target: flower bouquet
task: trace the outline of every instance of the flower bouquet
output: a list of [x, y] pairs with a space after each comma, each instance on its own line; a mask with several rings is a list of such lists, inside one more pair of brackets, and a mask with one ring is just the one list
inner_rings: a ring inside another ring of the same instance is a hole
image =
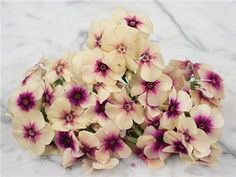
[[115, 167], [121, 159], [129, 157], [132, 152], [145, 162], [151, 168], [162, 168], [170, 155], [176, 154], [188, 164], [214, 165], [221, 152], [218, 142], [224, 122], [221, 112], [220, 102], [224, 95], [223, 79], [216, 73], [208, 65], [186, 61], [171, 60], [168, 66], [164, 65], [163, 58], [158, 45], [149, 41], [149, 37], [153, 30], [152, 22], [145, 14], [117, 8], [112, 14], [111, 18], [93, 22], [89, 30], [87, 44], [88, 49], [80, 52], [69, 52], [62, 58], [55, 60], [43, 59], [26, 72], [19, 88], [9, 98], [9, 113], [12, 123], [13, 135], [22, 147], [32, 154], [38, 155], [61, 154], [63, 167], [68, 167], [78, 162], [89, 169], [109, 169]]

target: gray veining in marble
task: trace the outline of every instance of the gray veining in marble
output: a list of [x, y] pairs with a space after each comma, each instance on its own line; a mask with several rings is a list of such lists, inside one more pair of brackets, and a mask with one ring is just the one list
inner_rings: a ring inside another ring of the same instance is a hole
[[[224, 105], [223, 114], [225, 118], [225, 126], [223, 135], [220, 141], [221, 146], [224, 150], [218, 166], [212, 168], [200, 166], [187, 166], [176, 157], [171, 157], [164, 168], [158, 171], [148, 169], [142, 162], [133, 156], [121, 162], [118, 167], [108, 171], [101, 171], [93, 173], [91, 176], [112, 176], [116, 177], [125, 176], [146, 176], [173, 177], [177, 176], [186, 177], [236, 177], [236, 73], [236, 2], [198, 1], [191, 2], [185, 1], [174, 2], [146, 1], [92, 1], [42, 2], [41, 1], [35, 2], [2, 2], [1, 19], [1, 26], [2, 30], [1, 39], [2, 43], [1, 50], [2, 51], [1, 60], [2, 64], [1, 69], [1, 132], [0, 136], [1, 160], [1, 177], [8, 177], [53, 176], [62, 177], [85, 176], [79, 165], [66, 170], [60, 167], [60, 157], [31, 157], [23, 150], [13, 138], [11, 132], [10, 121], [5, 115], [8, 96], [18, 85], [24, 71], [36, 63], [42, 57], [56, 58], [61, 56], [68, 50], [76, 51], [85, 48], [85, 41], [87, 37], [87, 30], [91, 21], [101, 18], [108, 17], [113, 9], [118, 6], [122, 6], [129, 9], [147, 12], [152, 20], [154, 25], [154, 33], [151, 37], [151, 40], [160, 43], [162, 51], [164, 55], [166, 63], [172, 58], [181, 59], [187, 58], [197, 62], [203, 62], [211, 65], [222, 75], [225, 80], [226, 90], [226, 97], [223, 103]], [[130, 167], [132, 162], [136, 162], [136, 167]]]

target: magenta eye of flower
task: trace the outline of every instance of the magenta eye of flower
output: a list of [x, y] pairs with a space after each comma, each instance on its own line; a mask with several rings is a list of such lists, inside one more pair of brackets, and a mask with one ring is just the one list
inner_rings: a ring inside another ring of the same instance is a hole
[[169, 105], [167, 112], [168, 117], [171, 117], [169, 118], [174, 117], [175, 117], [179, 115], [181, 113], [178, 111], [179, 103], [177, 100], [171, 99]]
[[35, 99], [35, 97], [34, 97], [32, 92], [24, 92], [26, 93], [21, 93], [17, 99], [17, 105], [22, 109], [20, 110], [25, 111], [27, 112], [32, 109], [33, 109], [36, 104]]
[[201, 129], [208, 134], [211, 133], [213, 125], [212, 126], [212, 122], [210, 118], [205, 116], [200, 116], [202, 115], [198, 116], [199, 117], [195, 118], [195, 121], [197, 125], [197, 127]]
[[141, 54], [140, 58], [141, 62], [146, 63], [144, 62], [149, 62], [151, 59], [152, 58], [150, 54], [149, 56], [149, 53], [145, 52], [142, 54]]
[[47, 106], [51, 106], [52, 102], [52, 94], [50, 94], [48, 89], [46, 89], [43, 94], [42, 97], [42, 103], [46, 105]]
[[120, 44], [116, 46], [116, 48], [117, 52], [121, 54], [125, 54], [127, 50], [127, 48], [124, 44]]
[[94, 156], [95, 154], [96, 148], [94, 147], [90, 147], [86, 144], [82, 143], [81, 142], [82, 146], [80, 146], [80, 150], [85, 154], [87, 155]]
[[88, 100], [88, 95], [89, 97], [87, 90], [84, 88], [80, 86], [76, 86], [72, 88], [66, 93], [66, 95], [72, 105], [77, 106], [81, 105], [82, 104]]
[[115, 151], [120, 149], [121, 147], [122, 149], [122, 144], [120, 139], [119, 136], [111, 134], [112, 135], [110, 135], [104, 139], [105, 144], [103, 145], [105, 145], [105, 149], [108, 150], [113, 151], [111, 152], [115, 152]]
[[155, 87], [155, 83], [153, 82], [146, 82], [146, 86], [147, 90], [153, 90]]
[[65, 119], [67, 123], [72, 122], [73, 122], [74, 116], [73, 112], [66, 114], [64, 118]]
[[63, 63], [58, 63], [55, 68], [55, 70], [57, 74], [57, 75], [61, 75], [62, 74], [65, 67], [65, 64]]
[[174, 145], [174, 150], [178, 153], [187, 154], [187, 149], [186, 148], [181, 141], [176, 141], [172, 144]]
[[57, 132], [55, 138], [55, 144], [60, 148], [66, 149], [67, 148], [72, 148], [70, 149], [75, 150], [75, 143], [72, 137], [69, 132]]
[[106, 100], [102, 103], [101, 103], [98, 101], [96, 101], [95, 112], [99, 115], [105, 118], [107, 118], [108, 117], [106, 113], [105, 112], [105, 106], [107, 102], [107, 100]]
[[34, 143], [35, 143], [37, 138], [40, 134], [41, 133], [36, 130], [36, 126], [35, 123], [30, 123], [27, 125], [25, 125], [23, 130], [24, 134], [24, 138], [25, 138]]
[[101, 48], [101, 42], [102, 34], [100, 35], [95, 35], [95, 39], [96, 41], [94, 47], [97, 48], [95, 47]]
[[208, 82], [214, 87], [218, 89], [222, 88], [221, 87], [221, 84], [222, 80], [219, 75], [213, 72], [209, 72], [206, 79], [207, 81]]
[[127, 17], [123, 18], [126, 20], [127, 25], [134, 28], [138, 28], [138, 25], [143, 24], [138, 20], [137, 20], [136, 16], [132, 16], [134, 17]]
[[127, 112], [131, 112], [129, 111], [133, 110], [133, 103], [131, 102], [125, 102], [123, 105], [123, 109], [127, 111]]
[[187, 132], [189, 131], [185, 131], [183, 134], [185, 139], [187, 142], [191, 142], [193, 139], [193, 137]]

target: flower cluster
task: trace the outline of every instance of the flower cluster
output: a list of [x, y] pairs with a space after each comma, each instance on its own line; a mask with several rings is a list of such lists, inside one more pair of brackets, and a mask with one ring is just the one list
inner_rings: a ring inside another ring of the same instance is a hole
[[88, 49], [80, 52], [68, 53], [62, 58], [55, 60], [44, 59], [27, 71], [19, 89], [12, 94], [9, 100], [9, 111], [12, 120], [13, 134], [22, 147], [34, 155], [47, 155], [51, 153], [61, 154], [63, 167], [68, 167], [79, 161], [88, 169], [109, 169], [114, 167], [118, 164], [120, 159], [127, 158], [133, 152], [151, 168], [160, 168], [165, 164], [165, 160], [172, 154], [176, 154], [188, 164], [197, 164], [212, 165], [216, 163], [221, 150], [217, 142], [220, 136], [224, 122], [220, 111], [221, 107], [220, 102], [224, 95], [223, 79], [208, 66], [204, 64], [194, 63], [188, 60], [184, 61], [172, 60], [166, 67], [158, 45], [149, 41], [149, 37], [153, 30], [152, 22], [145, 14], [126, 10], [119, 8], [112, 13], [112, 18], [93, 22], [89, 30], [87, 45]]

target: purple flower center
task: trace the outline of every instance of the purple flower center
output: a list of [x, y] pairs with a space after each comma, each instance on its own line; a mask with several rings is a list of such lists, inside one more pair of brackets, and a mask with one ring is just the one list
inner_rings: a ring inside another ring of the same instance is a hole
[[156, 92], [156, 88], [159, 82], [159, 81], [150, 82], [146, 81], [142, 81], [142, 83], [141, 83], [144, 87], [146, 91], [151, 91], [155, 93]]
[[70, 113], [65, 113], [64, 117], [63, 115], [65, 121], [68, 123], [72, 123], [76, 115], [75, 112], [71, 111]]
[[96, 62], [95, 72], [100, 73], [105, 77], [107, 74], [107, 73], [110, 69], [107, 65], [103, 63], [99, 60]]
[[165, 131], [163, 130], [159, 130], [161, 129], [157, 130], [153, 133], [154, 138], [155, 136], [156, 141], [153, 148], [154, 148], [155, 151], [158, 151], [164, 149], [164, 147], [168, 146], [167, 145], [164, 141], [164, 139], [163, 139]]
[[21, 93], [18, 97], [17, 100], [17, 104], [21, 109], [23, 111], [27, 112], [34, 108], [36, 104], [35, 98], [33, 94], [33, 92], [23, 92], [25, 93]]
[[195, 120], [197, 127], [201, 129], [206, 133], [208, 134], [211, 133], [213, 126], [211, 118], [203, 115], [199, 115], [199, 116], [195, 118]]
[[181, 141], [177, 140], [179, 141], [176, 141], [173, 143], [174, 149], [177, 153], [187, 154], [187, 149], [186, 148]]
[[58, 147], [63, 149], [70, 148], [73, 150], [75, 150], [75, 143], [73, 138], [71, 134], [69, 133], [71, 132], [57, 132], [55, 136], [55, 143]]
[[97, 48], [95, 47], [101, 48], [101, 39], [103, 34], [99, 35], [94, 34], [96, 35], [94, 36], [96, 40], [94, 47]]
[[50, 93], [49, 89], [45, 89], [45, 90], [42, 96], [42, 103], [46, 106], [51, 106], [52, 105], [53, 97], [52, 93]]
[[120, 44], [116, 46], [116, 48], [117, 52], [121, 54], [125, 54], [127, 50], [127, 48], [124, 44]]
[[167, 112], [168, 118], [174, 118], [180, 114], [179, 110], [178, 112], [179, 102], [175, 99], [171, 99], [169, 103], [169, 106]]
[[98, 101], [96, 101], [95, 112], [100, 116], [104, 118], [107, 118], [108, 117], [105, 112], [105, 106], [107, 102], [107, 100], [106, 100], [101, 103]]
[[185, 131], [183, 134], [186, 142], [190, 143], [193, 139], [194, 141], [194, 137], [191, 136], [188, 131]]
[[79, 106], [85, 102], [88, 101], [88, 96], [89, 96], [88, 92], [84, 87], [80, 86], [75, 86], [71, 88], [66, 94], [67, 97], [72, 105], [77, 106]]
[[137, 16], [132, 16], [134, 17], [127, 17], [123, 18], [126, 20], [127, 25], [134, 28], [138, 28], [139, 25], [142, 24], [136, 17]]
[[142, 63], [146, 63], [151, 62], [149, 61], [153, 58], [152, 57], [148, 52], [145, 52], [141, 54], [140, 59]]
[[122, 143], [120, 137], [117, 135], [112, 134], [108, 136], [103, 139], [104, 145], [106, 150], [108, 150], [112, 152], [115, 152], [121, 148], [122, 148]]
[[127, 112], [129, 112], [133, 110], [133, 102], [131, 102], [125, 101], [123, 105], [123, 109]]
[[89, 156], [87, 155], [91, 156], [95, 156], [96, 147], [95, 149], [95, 147], [91, 147], [88, 145], [84, 143], [80, 143], [83, 145], [79, 147], [81, 148], [80, 149], [85, 155]]
[[221, 88], [221, 84], [222, 80], [220, 76], [216, 73], [212, 72], [209, 72], [206, 79], [207, 79], [207, 83], [208, 81], [214, 88], [219, 89]]
[[35, 143], [36, 143], [37, 140], [41, 134], [38, 130], [37, 132], [37, 129], [35, 123], [30, 122], [30, 123], [24, 126], [23, 125], [23, 130], [24, 138], [28, 139], [30, 142]]

